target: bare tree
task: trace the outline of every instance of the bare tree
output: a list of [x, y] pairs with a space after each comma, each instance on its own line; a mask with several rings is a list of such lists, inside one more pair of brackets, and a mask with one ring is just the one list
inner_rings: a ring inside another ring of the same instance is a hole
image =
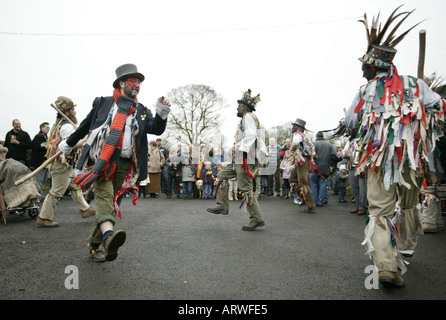
[[284, 145], [287, 138], [292, 138], [292, 132], [291, 130], [292, 126], [291, 121], [288, 121], [280, 125], [275, 126], [271, 128], [267, 131], [266, 140], [265, 142], [268, 146], [269, 142], [269, 138], [275, 138], [277, 144], [282, 146]]
[[168, 125], [166, 131], [166, 139], [172, 142], [174, 141], [187, 144], [198, 144], [202, 145], [210, 141], [216, 136], [221, 125], [221, 114], [218, 112], [228, 106], [223, 97], [210, 87], [205, 85], [191, 84], [173, 89], [166, 95], [173, 106], [169, 115]]

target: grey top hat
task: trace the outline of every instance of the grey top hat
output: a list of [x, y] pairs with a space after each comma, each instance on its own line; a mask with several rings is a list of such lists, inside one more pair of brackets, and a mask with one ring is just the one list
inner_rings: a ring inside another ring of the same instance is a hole
[[291, 124], [296, 125], [302, 127], [304, 130], [305, 128], [306, 123], [305, 121], [300, 119], [296, 119], [296, 121]]
[[145, 78], [142, 74], [138, 72], [136, 65], [132, 64], [126, 64], [122, 65], [116, 69], [116, 74], [117, 78], [113, 83], [113, 87], [118, 89], [119, 85], [119, 81], [129, 78], [134, 77], [138, 78], [141, 82], [143, 82]]

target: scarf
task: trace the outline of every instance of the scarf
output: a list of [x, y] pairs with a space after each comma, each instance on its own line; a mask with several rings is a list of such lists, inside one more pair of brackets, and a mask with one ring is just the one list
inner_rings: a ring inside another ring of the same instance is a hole
[[117, 164], [121, 150], [124, 134], [125, 125], [127, 116], [134, 113], [137, 101], [122, 95], [119, 88], [115, 89], [113, 94], [114, 100], [118, 108], [117, 112], [112, 122], [110, 129], [110, 133], [106, 140], [97, 160], [94, 165], [86, 169], [86, 172], [73, 179], [73, 182], [84, 191], [88, 190], [94, 181], [114, 180]]

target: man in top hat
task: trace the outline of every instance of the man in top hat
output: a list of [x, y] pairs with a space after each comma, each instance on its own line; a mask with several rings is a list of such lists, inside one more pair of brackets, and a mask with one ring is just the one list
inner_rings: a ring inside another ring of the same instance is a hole
[[[95, 215], [95, 210], [88, 205], [83, 196], [77, 193], [77, 188], [71, 180], [75, 175], [74, 167], [77, 159], [79, 149], [82, 145], [83, 141], [79, 141], [69, 154], [60, 157], [50, 164], [50, 172], [52, 181], [51, 188], [44, 200], [36, 222], [37, 227], [55, 227], [59, 226], [59, 222], [54, 221], [54, 217], [56, 206], [67, 190], [69, 191], [72, 198], [79, 209], [83, 218]], [[60, 142], [66, 140], [70, 134], [74, 132], [75, 128], [73, 124], [77, 124], [75, 105], [71, 99], [60, 95], [55, 102], [55, 106], [71, 120], [71, 123], [58, 113], [55, 124], [53, 126], [49, 135], [46, 157], [50, 157], [57, 152], [57, 147]]]
[[113, 83], [113, 95], [106, 97], [97, 97], [93, 103], [93, 108], [74, 133], [64, 142], [59, 145], [59, 149], [67, 154], [84, 136], [88, 135], [76, 168], [83, 173], [72, 181], [86, 191], [93, 186], [96, 206], [96, 217], [89, 240], [89, 250], [95, 262], [110, 261], [116, 259], [119, 247], [123, 245], [126, 239], [126, 233], [121, 230], [114, 231], [116, 215], [121, 216], [119, 206], [122, 196], [131, 189], [134, 196], [133, 202], [135, 205], [138, 196], [139, 182], [147, 179], [148, 145], [147, 134], [161, 135], [165, 129], [170, 108], [170, 102], [164, 97], [159, 98], [156, 103], [156, 113], [154, 117], [151, 111], [139, 102], [137, 98], [141, 84], [145, 79], [144, 75], [138, 72], [137, 67], [133, 64], [126, 64], [116, 68], [116, 79]]
[[368, 173], [367, 196], [369, 203], [369, 219], [366, 227], [364, 244], [378, 271], [379, 280], [383, 285], [393, 287], [404, 287], [404, 280], [398, 273], [399, 269], [402, 275], [406, 270], [406, 264], [402, 257], [412, 255], [417, 243], [418, 235], [422, 232], [417, 208], [422, 180], [431, 181], [436, 179], [437, 173], [434, 171], [438, 163], [434, 153], [436, 149], [436, 134], [439, 120], [443, 121], [446, 102], [437, 94], [431, 90], [423, 80], [410, 76], [400, 76], [392, 61], [396, 53], [395, 47], [410, 29], [396, 38], [395, 32], [405, 18], [414, 11], [394, 15], [399, 7], [390, 16], [387, 25], [399, 17], [403, 20], [392, 30], [391, 35], [386, 38], [386, 28], [377, 33], [378, 19], [374, 20], [371, 31], [367, 29], [367, 22], [363, 21], [366, 27], [369, 41], [367, 52], [361, 59], [363, 75], [368, 81], [359, 91], [346, 114], [346, 128], [357, 129], [355, 140], [361, 156], [355, 174]]
[[216, 188], [216, 208], [208, 208], [207, 211], [216, 214], [228, 215], [229, 209], [229, 205], [228, 192], [229, 188], [228, 181], [237, 176], [239, 189], [243, 196], [243, 203], [250, 216], [250, 222], [247, 226], [243, 226], [242, 230], [249, 231], [253, 231], [265, 225], [264, 221], [258, 201], [253, 192], [253, 185], [252, 181], [255, 175], [256, 168], [261, 165], [267, 153], [266, 145], [261, 137], [260, 123], [257, 117], [252, 113], [256, 110], [256, 106], [260, 99], [260, 94], [255, 97], [251, 97], [251, 91], [249, 88], [238, 102], [237, 115], [241, 120], [236, 131], [234, 149], [234, 159], [232, 159], [232, 164], [228, 164], [225, 168], [220, 171], [217, 176], [218, 182]]
[[315, 154], [313, 145], [305, 133], [306, 122], [301, 119], [296, 119], [296, 121], [292, 123], [292, 132], [293, 134], [291, 148], [293, 152], [297, 166], [291, 171], [290, 182], [294, 184], [295, 193], [300, 188], [300, 197], [304, 200], [306, 207], [303, 211], [307, 213], [315, 213], [315, 205], [310, 186], [309, 179], [309, 172], [311, 168], [311, 164], [312, 158]]

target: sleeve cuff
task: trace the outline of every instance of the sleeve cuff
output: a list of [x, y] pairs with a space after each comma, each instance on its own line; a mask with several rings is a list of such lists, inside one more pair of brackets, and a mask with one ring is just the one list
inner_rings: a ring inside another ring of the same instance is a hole
[[160, 119], [166, 120], [171, 109], [168, 107], [164, 105], [158, 100], [157, 99], [156, 106], [156, 114], [157, 114], [162, 118]]
[[64, 140], [60, 142], [58, 146], [58, 149], [61, 151], [65, 154], [67, 154], [67, 155], [71, 153], [72, 149], [72, 147], [68, 146], [68, 145], [66, 141], [67, 140]]

